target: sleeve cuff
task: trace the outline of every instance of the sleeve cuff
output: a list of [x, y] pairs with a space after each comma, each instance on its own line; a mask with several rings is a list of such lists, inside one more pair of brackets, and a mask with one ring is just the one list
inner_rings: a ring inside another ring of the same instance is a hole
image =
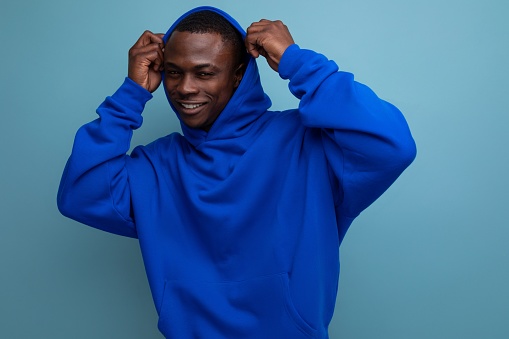
[[299, 68], [298, 64], [294, 61], [296, 57], [300, 50], [300, 47], [296, 44], [292, 44], [285, 50], [278, 66], [278, 71], [281, 78], [287, 81]]
[[130, 78], [126, 77], [123, 83], [111, 97], [114, 100], [122, 103], [122, 105], [128, 108], [141, 114], [146, 104], [153, 96], [149, 91], [142, 87], [132, 80]]

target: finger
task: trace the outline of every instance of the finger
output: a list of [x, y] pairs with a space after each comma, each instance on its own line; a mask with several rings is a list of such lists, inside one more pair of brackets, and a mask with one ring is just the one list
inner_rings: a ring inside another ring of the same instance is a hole
[[157, 71], [161, 70], [163, 66], [163, 53], [161, 49], [156, 46], [155, 49], [152, 45], [137, 51], [137, 53], [131, 56], [130, 63], [129, 61], [130, 66], [133, 70], [136, 69], [151, 68]]
[[163, 43], [163, 40], [161, 36], [158, 35], [160, 34], [155, 34], [149, 31], [146, 31], [146, 34], [142, 35], [147, 43], [148, 44], [152, 43], [156, 43], [160, 44]]
[[154, 35], [156, 36], [160, 39], [161, 43], [163, 46], [162, 48], [164, 49], [164, 39], [163, 39], [165, 35], [164, 33], [158, 33]]
[[253, 22], [248, 28], [246, 32], [247, 34], [251, 33], [255, 33], [264, 31], [270, 29], [274, 22], [269, 20], [263, 19], [257, 22]]
[[246, 32], [246, 36], [245, 43], [247, 51], [255, 58], [259, 57], [260, 54], [266, 57], [267, 55], [264, 45], [267, 39], [271, 37], [271, 32], [274, 32], [275, 27], [283, 23], [280, 21], [272, 21], [265, 19], [261, 19], [260, 21], [252, 23], [248, 28]]
[[259, 22], [255, 22], [253, 23], [247, 28], [246, 33], [246, 40], [250, 42], [251, 43], [255, 43], [260, 44], [259, 43], [264, 36], [270, 31], [274, 23], [273, 21], [265, 20], [267, 19], [263, 19]]
[[245, 45], [246, 43], [246, 48], [249, 54], [256, 58], [259, 57], [260, 54], [264, 56], [266, 55], [264, 45], [267, 35], [263, 32], [252, 33], [246, 36]]
[[261, 30], [260, 29], [256, 27], [250, 26], [247, 30], [247, 32], [245, 40], [245, 46], [249, 54], [250, 54], [255, 58], [259, 57], [259, 53], [258, 51], [261, 46], [260, 41], [259, 43], [260, 34], [259, 34]]
[[260, 22], [256, 22], [254, 23], [253, 23], [248, 27], [246, 32], [247, 34], [247, 35], [262, 31], [266, 28], [268, 24], [266, 23]]
[[144, 46], [147, 44], [147, 40], [150, 41], [149, 35], [153, 33], [147, 30], [143, 32], [143, 33], [137, 40], [133, 46], [134, 47], [139, 47]]
[[164, 54], [162, 49], [158, 49], [157, 52], [158, 56], [155, 61], [154, 59], [154, 64], [153, 69], [156, 71], [162, 71], [164, 67], [163, 68], [164, 60]]
[[273, 21], [265, 19], [262, 19], [256, 22], [253, 22], [252, 25], [256, 26], [260, 26], [269, 24]]
[[162, 47], [164, 43], [162, 38], [159, 34], [155, 34], [148, 30], [146, 30], [140, 37], [133, 46], [134, 47], [140, 47], [148, 45], [153, 43], [160, 44]]
[[129, 56], [130, 54], [130, 58], [137, 58], [143, 57], [146, 55], [150, 55], [154, 53], [158, 53], [162, 56], [163, 55], [162, 50], [159, 44], [153, 43], [151, 44], [136, 48], [133, 47], [130, 51]]
[[260, 53], [259, 53], [258, 49], [261, 47], [256, 43], [256, 40], [251, 40], [251, 41], [246, 38], [245, 42], [245, 46], [247, 51], [252, 57], [257, 58], [258, 58]]

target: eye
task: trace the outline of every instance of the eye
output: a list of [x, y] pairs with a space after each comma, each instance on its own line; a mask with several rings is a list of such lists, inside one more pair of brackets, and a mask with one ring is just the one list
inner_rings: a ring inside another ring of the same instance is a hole
[[199, 72], [197, 73], [198, 77], [204, 78], [208, 78], [214, 76], [214, 73], [210, 72]]
[[167, 70], [166, 73], [167, 76], [170, 77], [174, 78], [179, 76], [179, 72], [174, 70]]

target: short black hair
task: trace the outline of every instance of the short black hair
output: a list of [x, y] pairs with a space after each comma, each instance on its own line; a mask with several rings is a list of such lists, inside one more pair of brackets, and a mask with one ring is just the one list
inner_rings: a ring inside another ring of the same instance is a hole
[[233, 48], [237, 65], [242, 63], [246, 60], [247, 54], [243, 39], [241, 34], [228, 20], [218, 13], [208, 10], [204, 10], [192, 13], [181, 20], [174, 29], [174, 31], [183, 32], [188, 32], [201, 34], [208, 33], [216, 33], [221, 35], [223, 42], [230, 44]]

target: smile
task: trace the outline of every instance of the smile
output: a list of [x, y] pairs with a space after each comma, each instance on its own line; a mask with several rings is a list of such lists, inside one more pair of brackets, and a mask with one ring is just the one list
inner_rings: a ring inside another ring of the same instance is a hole
[[187, 109], [194, 109], [204, 105], [204, 103], [196, 104], [191, 104], [179, 103], [181, 106]]

